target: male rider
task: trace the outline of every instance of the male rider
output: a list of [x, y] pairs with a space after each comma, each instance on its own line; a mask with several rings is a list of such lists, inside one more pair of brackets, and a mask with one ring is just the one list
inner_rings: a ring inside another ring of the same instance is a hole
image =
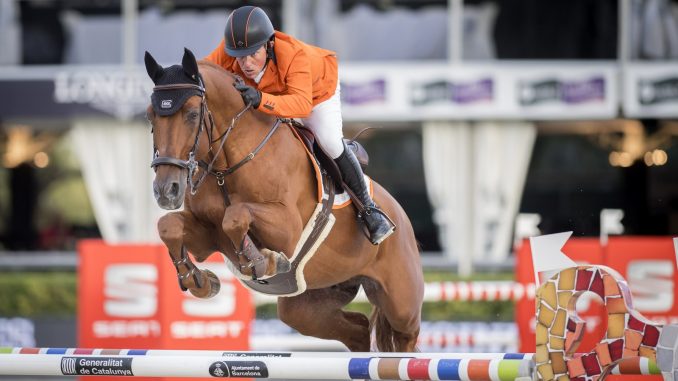
[[361, 213], [370, 234], [370, 241], [376, 245], [392, 234], [395, 228], [377, 208], [370, 196], [359, 162], [352, 151], [343, 141], [341, 108], [337, 58], [334, 52], [310, 45], [274, 29], [270, 20], [262, 9], [252, 6], [243, 6], [233, 11], [227, 19], [224, 37], [219, 46], [205, 58], [245, 78], [245, 84], [236, 85], [246, 103], [251, 101], [252, 107], [262, 112], [283, 118], [302, 118], [307, 126], [311, 128], [320, 144], [336, 162], [346, 183], [365, 206], [365, 211]]

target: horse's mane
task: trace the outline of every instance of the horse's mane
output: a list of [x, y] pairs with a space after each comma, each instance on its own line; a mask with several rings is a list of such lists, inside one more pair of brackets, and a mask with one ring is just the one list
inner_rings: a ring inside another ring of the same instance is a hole
[[221, 74], [224, 74], [232, 78], [234, 82], [243, 82], [242, 77], [232, 72], [227, 70], [221, 66], [211, 61], [205, 60], [199, 60], [198, 63], [199, 68], [207, 67], [216, 71]]
[[[243, 78], [237, 74], [227, 70], [223, 67], [208, 60], [199, 60], [197, 63], [203, 77], [210, 76], [210, 79], [205, 78], [206, 80], [210, 80], [217, 86], [222, 86], [222, 84], [227, 84], [235, 94], [237, 92], [232, 85], [237, 82], [244, 82]], [[253, 115], [258, 119], [264, 121], [265, 123], [269, 123], [272, 116], [256, 110], [251, 110], [254, 111]], [[212, 77], [213, 73], [221, 77]], [[231, 80], [226, 82], [225, 80]]]

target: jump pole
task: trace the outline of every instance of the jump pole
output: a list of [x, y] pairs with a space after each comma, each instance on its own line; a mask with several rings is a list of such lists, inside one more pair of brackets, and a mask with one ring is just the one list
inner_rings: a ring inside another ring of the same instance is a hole
[[71, 376], [75, 375], [102, 376], [177, 377], [244, 377], [278, 379], [324, 379], [328, 380], [369, 379], [411, 380], [418, 379], [473, 381], [477, 380], [510, 381], [522, 377], [531, 377], [534, 371], [532, 360], [425, 358], [372, 357], [302, 357], [224, 357], [159, 355], [133, 356], [113, 355], [107, 356], [93, 355], [17, 354], [0, 355], [0, 375], [51, 376]]
[[437, 353], [401, 352], [301, 352], [279, 351], [230, 351], [208, 350], [177, 350], [155, 349], [132, 349], [50, 348], [14, 347], [0, 347], [0, 361], [8, 354], [33, 354], [56, 355], [90, 355], [107, 356], [112, 355], [135, 356], [173, 356], [246, 357], [293, 357], [316, 358], [371, 358], [375, 357], [386, 358], [401, 358], [462, 359], [474, 359], [485, 360], [489, 359], [520, 360], [531, 360], [535, 354], [529, 353], [453, 353], [441, 352]]
[[[512, 380], [522, 377], [530, 377], [534, 369], [533, 354], [509, 353], [370, 353], [332, 352], [272, 352], [193, 350], [88, 349], [82, 348], [0, 348], [0, 375], [104, 375], [150, 376], [157, 377], [233, 377], [317, 379], [407, 379], [459, 380]], [[632, 358], [625, 361], [614, 369], [613, 374], [632, 374], [637, 375], [660, 374], [656, 364], [646, 358]]]

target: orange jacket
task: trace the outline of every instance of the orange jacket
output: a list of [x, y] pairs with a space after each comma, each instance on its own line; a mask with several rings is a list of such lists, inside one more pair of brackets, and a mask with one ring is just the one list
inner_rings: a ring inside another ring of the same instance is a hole
[[335, 52], [327, 50], [307, 44], [279, 31], [275, 31], [275, 37], [274, 50], [277, 63], [270, 59], [258, 86], [253, 80], [246, 78], [235, 58], [227, 55], [224, 48], [224, 39], [205, 59], [241, 76], [248, 84], [257, 88], [262, 92], [262, 98], [258, 110], [270, 114], [286, 118], [303, 118], [309, 116], [314, 106], [330, 98], [335, 93], [338, 79], [338, 66]]

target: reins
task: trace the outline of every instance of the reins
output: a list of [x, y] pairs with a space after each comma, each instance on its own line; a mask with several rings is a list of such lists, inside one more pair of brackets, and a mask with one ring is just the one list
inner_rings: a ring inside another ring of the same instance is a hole
[[[200, 93], [201, 99], [199, 126], [195, 139], [187, 160], [171, 157], [158, 157], [158, 150], [154, 148], [154, 157], [150, 166], [155, 169], [161, 165], [172, 165], [188, 170], [187, 182], [190, 186], [190, 195], [195, 195], [200, 185], [205, 181], [206, 177], [210, 174], [216, 177], [218, 185], [223, 187], [225, 183], [225, 177], [232, 174], [255, 157], [275, 132], [281, 124], [281, 120], [277, 119], [273, 126], [255, 149], [234, 165], [219, 171], [213, 170], [214, 165], [227, 140], [240, 118], [252, 107], [251, 103], [247, 103], [244, 108], [234, 116], [225, 132], [216, 139], [212, 140], [215, 123], [207, 104], [205, 88], [201, 77], [199, 75], [199, 84], [178, 84], [158, 85], [154, 87], [152, 91], [189, 90], [196, 90]], [[200, 135], [204, 129], [207, 135], [209, 146], [209, 150], [212, 154], [212, 159], [207, 163], [201, 160], [197, 161], [195, 156], [199, 146]], [[204, 172], [197, 180], [193, 181], [194, 174], [198, 167], [203, 168]], [[220, 140], [217, 152], [212, 152], [212, 144]], [[209, 129], [207, 124], [209, 119]]]

